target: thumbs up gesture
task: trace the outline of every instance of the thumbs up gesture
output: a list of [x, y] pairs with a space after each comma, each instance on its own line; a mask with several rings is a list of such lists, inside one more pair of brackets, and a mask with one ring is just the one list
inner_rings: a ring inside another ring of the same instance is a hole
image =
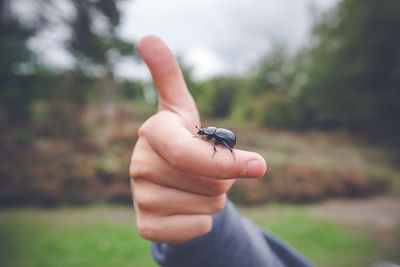
[[158, 111], [139, 128], [139, 137], [133, 152], [130, 168], [132, 191], [135, 203], [137, 226], [140, 235], [147, 240], [161, 243], [182, 244], [194, 238], [205, 234], [211, 230], [212, 224], [212, 215], [223, 209], [226, 201], [226, 193], [237, 178], [258, 178], [263, 176], [266, 170], [266, 164], [263, 158], [258, 154], [241, 150], [235, 150], [235, 161], [228, 149], [222, 148], [212, 158], [212, 144], [193, 137], [196, 133], [196, 126], [200, 126], [200, 119], [196, 105], [186, 86], [177, 60], [165, 44], [158, 38], [154, 36], [146, 36], [140, 40], [137, 46], [138, 50], [151, 72], [154, 83], [157, 89], [159, 98]]

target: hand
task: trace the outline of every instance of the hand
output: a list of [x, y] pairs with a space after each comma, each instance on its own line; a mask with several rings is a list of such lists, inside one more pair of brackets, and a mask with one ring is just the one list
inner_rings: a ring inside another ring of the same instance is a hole
[[213, 150], [211, 144], [192, 136], [196, 134], [196, 126], [200, 126], [200, 120], [195, 103], [186, 86], [176, 58], [161, 40], [154, 36], [146, 36], [138, 43], [137, 47], [139, 52], [151, 71], [154, 83], [157, 89], [159, 98], [158, 112], [147, 120], [139, 129], [139, 137], [132, 155], [130, 170], [132, 188], [135, 204], [137, 226], [139, 233], [143, 238], [156, 242], [164, 243], [181, 244], [191, 239], [205, 234], [211, 230], [212, 224], [212, 214], [216, 213], [223, 209], [226, 201], [226, 192], [231, 188], [236, 178], [258, 178], [263, 176], [266, 170], [266, 164], [263, 158], [258, 154], [235, 149], [235, 161], [228, 149], [220, 147], [214, 157], [211, 157]]

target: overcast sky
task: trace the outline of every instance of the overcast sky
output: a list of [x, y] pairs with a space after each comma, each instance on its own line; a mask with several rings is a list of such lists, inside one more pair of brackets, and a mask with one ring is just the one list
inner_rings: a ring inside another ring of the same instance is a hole
[[[185, 63], [193, 67], [194, 75], [198, 78], [202, 79], [221, 74], [240, 73], [246, 70], [252, 65], [275, 44], [282, 43], [294, 51], [305, 45], [310, 36], [310, 32], [314, 19], [312, 14], [314, 9], [319, 13], [324, 12], [337, 4], [338, 0], [216, 0], [200, 0], [196, 1], [178, 0], [161, 1], [157, 0], [136, 0], [122, 3], [123, 17], [121, 32], [124, 37], [134, 41], [147, 34], [154, 34], [160, 36], [174, 52], [180, 56]], [[148, 75], [147, 71], [140, 67], [134, 67], [130, 64], [123, 64], [119, 69], [119, 75], [132, 76], [138, 75], [144, 77]]]
[[[121, 0], [122, 20], [120, 31], [123, 37], [129, 40], [136, 41], [146, 34], [155, 34], [162, 38], [172, 50], [182, 59], [184, 63], [192, 67], [195, 77], [199, 79], [204, 79], [223, 74], [239, 74], [248, 69], [252, 66], [277, 43], [285, 44], [291, 51], [295, 51], [306, 44], [309, 39], [311, 27], [314, 22], [313, 13], [321, 14], [336, 5], [341, 0], [194, 0], [170, 0], [166, 1], [158, 0]], [[68, 36], [68, 29], [57, 29], [33, 41], [31, 46], [42, 55], [45, 62], [66, 66], [71, 63], [67, 55], [58, 49], [53, 41], [59, 41]], [[130, 59], [120, 64], [117, 69], [117, 75], [129, 78], [149, 79], [150, 75], [143, 63], [138, 63]], [[63, 7], [64, 12], [69, 12], [67, 7]]]

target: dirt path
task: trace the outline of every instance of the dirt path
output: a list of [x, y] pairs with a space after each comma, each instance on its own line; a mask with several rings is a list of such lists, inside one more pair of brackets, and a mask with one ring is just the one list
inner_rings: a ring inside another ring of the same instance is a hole
[[354, 229], [358, 229], [369, 232], [380, 240], [388, 244], [393, 244], [400, 241], [400, 198], [380, 197], [375, 198], [351, 200], [332, 200], [318, 205], [310, 209], [311, 213], [316, 216], [344, 225], [346, 225]]

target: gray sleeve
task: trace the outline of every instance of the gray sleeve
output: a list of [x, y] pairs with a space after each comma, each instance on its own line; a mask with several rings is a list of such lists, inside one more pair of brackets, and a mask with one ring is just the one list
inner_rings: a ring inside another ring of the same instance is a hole
[[151, 248], [153, 257], [161, 266], [168, 267], [195, 267], [199, 266], [214, 267], [222, 267], [226, 266], [233, 267], [273, 266], [280, 267], [288, 266], [295, 267], [311, 266], [311, 264], [291, 248], [275, 237], [263, 230], [259, 228], [250, 221], [242, 218], [237, 211], [231, 202], [227, 202], [226, 207], [220, 212], [213, 216], [213, 226], [210, 232], [200, 237], [194, 239], [180, 246], [175, 246], [168, 244], [152, 243]]

